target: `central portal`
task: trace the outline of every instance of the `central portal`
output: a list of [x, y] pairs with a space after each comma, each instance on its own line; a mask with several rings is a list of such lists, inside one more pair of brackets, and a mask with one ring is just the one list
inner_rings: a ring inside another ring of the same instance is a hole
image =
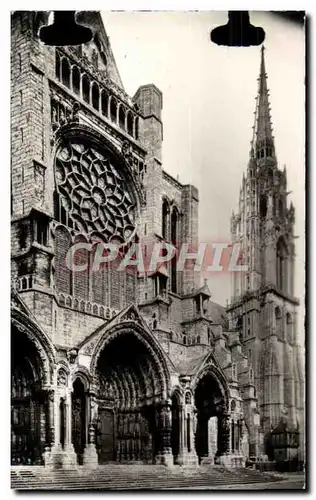
[[[157, 459], [168, 441], [168, 418], [165, 420], [163, 375], [160, 363], [152, 349], [148, 346], [131, 331], [124, 331], [105, 344], [99, 356], [96, 367], [96, 371], [98, 382], [98, 392], [97, 397], [98, 415], [96, 425], [96, 446], [99, 459], [99, 463], [103, 464], [110, 461], [129, 462], [156, 463]], [[170, 434], [171, 432], [171, 416], [170, 418]]]

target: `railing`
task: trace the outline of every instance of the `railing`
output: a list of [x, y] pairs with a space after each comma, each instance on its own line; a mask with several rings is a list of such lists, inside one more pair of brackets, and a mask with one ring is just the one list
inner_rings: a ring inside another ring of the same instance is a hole
[[25, 275], [14, 279], [13, 282], [13, 286], [18, 292], [32, 289], [34, 284], [35, 284], [35, 279], [34, 275], [30, 274], [31, 275]]
[[118, 314], [118, 310], [98, 304], [94, 303], [90, 301], [86, 301], [66, 294], [59, 294], [57, 297], [58, 303], [60, 306], [86, 313], [96, 316], [104, 318], [109, 320]]

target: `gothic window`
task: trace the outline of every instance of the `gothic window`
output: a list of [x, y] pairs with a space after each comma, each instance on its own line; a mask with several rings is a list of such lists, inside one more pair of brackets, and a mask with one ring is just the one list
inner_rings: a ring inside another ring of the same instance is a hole
[[197, 342], [195, 343], [200, 344], [200, 337], [198, 334], [197, 338]]
[[72, 86], [74, 93], [76, 93], [78, 96], [80, 93], [80, 71], [77, 66], [73, 66], [72, 71]]
[[92, 104], [93, 108], [99, 111], [99, 107], [100, 93], [98, 85], [95, 81], [92, 85]]
[[116, 124], [117, 120], [117, 104], [115, 99], [113, 98], [111, 98], [110, 109], [110, 115], [111, 121], [115, 122]]
[[236, 409], [236, 402], [237, 401], [233, 400], [231, 402], [231, 412], [234, 412]]
[[280, 307], [277, 306], [275, 309], [275, 321], [276, 333], [278, 337], [281, 337], [282, 331], [282, 315]]
[[65, 86], [69, 88], [70, 86], [70, 65], [67, 59], [64, 57], [62, 60], [61, 75], [62, 73], [62, 82]]
[[101, 98], [101, 111], [103, 115], [108, 116], [108, 94], [103, 90], [102, 89]]
[[168, 240], [168, 221], [169, 209], [169, 205], [167, 201], [165, 200], [164, 199], [162, 206], [162, 237], [166, 240]]
[[43, 246], [47, 246], [48, 240], [48, 226], [46, 218], [38, 218], [34, 223], [34, 240], [38, 243]]
[[138, 140], [139, 136], [139, 119], [137, 116], [135, 119], [135, 139]]
[[57, 51], [55, 53], [55, 74], [57, 79], [60, 80], [60, 57]]
[[133, 135], [133, 116], [131, 112], [128, 112], [127, 119], [127, 130], [128, 134]]
[[121, 128], [125, 130], [125, 114], [124, 107], [121, 105], [120, 104], [119, 111], [119, 125]]
[[187, 343], [187, 338], [184, 334], [183, 339], [183, 344], [186, 345]]
[[286, 264], [286, 247], [284, 241], [280, 238], [277, 243], [276, 252], [276, 285], [279, 290], [286, 292], [286, 271], [287, 273]]
[[283, 211], [283, 203], [282, 199], [279, 200], [278, 209], [279, 217], [282, 218], [284, 214]]
[[[176, 208], [173, 208], [171, 216], [171, 243], [175, 246], [177, 247], [179, 243], [178, 240], [178, 212]], [[177, 264], [177, 254], [175, 254], [171, 262], [171, 288], [172, 292], [177, 293], [177, 270], [176, 272]]]
[[260, 198], [260, 216], [261, 218], [265, 218], [267, 213], [267, 199], [265, 195], [262, 195]]
[[75, 229], [90, 237], [96, 236], [103, 241], [125, 242], [131, 239], [135, 233], [134, 211], [135, 206], [126, 181], [107, 155], [84, 143], [75, 140], [64, 145], [57, 153], [55, 167], [55, 178], [61, 206], [65, 209], [68, 221], [72, 222]]
[[85, 73], [82, 78], [82, 92], [83, 100], [88, 103], [90, 103], [90, 82], [88, 77]]

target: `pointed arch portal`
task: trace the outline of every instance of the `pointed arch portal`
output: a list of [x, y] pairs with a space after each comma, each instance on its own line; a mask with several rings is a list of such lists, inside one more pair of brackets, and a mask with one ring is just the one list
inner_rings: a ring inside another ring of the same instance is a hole
[[120, 326], [105, 337], [97, 347], [92, 362], [91, 372], [96, 377], [98, 390], [97, 395], [98, 414], [96, 425], [96, 446], [100, 464], [110, 461], [140, 461], [146, 463], [157, 462], [159, 456], [169, 450], [171, 434], [171, 409], [167, 402], [167, 395], [169, 384], [169, 379], [162, 353], [154, 341], [142, 331], [132, 328]]
[[52, 367], [44, 348], [34, 332], [12, 317], [11, 341], [11, 465], [43, 465], [43, 454], [45, 446], [50, 445], [49, 408], [49, 392], [46, 387], [50, 380]]
[[198, 377], [195, 386], [195, 404], [197, 411], [197, 424], [195, 438], [195, 443], [196, 451], [200, 464], [204, 457], [217, 456], [224, 454], [228, 449], [229, 445], [228, 390], [224, 382], [213, 366], [204, 369]]

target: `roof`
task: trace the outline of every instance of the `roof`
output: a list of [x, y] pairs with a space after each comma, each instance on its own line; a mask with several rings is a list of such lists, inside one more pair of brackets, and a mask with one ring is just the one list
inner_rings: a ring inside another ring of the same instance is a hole
[[209, 313], [213, 323], [216, 324], [220, 324], [226, 331], [228, 328], [228, 316], [225, 307], [221, 305], [211, 301], [209, 301]]

